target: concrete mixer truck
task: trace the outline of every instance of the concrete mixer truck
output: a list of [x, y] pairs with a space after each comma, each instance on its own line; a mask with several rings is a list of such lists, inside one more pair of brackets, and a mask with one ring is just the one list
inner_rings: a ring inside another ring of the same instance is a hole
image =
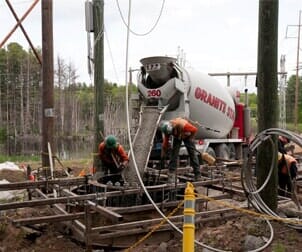
[[[177, 64], [177, 58], [162, 56], [144, 58], [140, 61], [142, 65], [138, 77], [137, 84], [140, 102], [147, 106], [167, 107], [160, 120], [160, 123], [177, 117], [182, 117], [188, 119], [199, 128], [196, 137], [196, 148], [201, 152], [207, 152], [216, 157], [220, 157], [224, 159], [241, 159], [243, 152], [242, 148], [249, 136], [250, 130], [250, 111], [246, 104], [240, 103], [240, 93], [233, 89], [222, 86], [217, 80], [210, 76], [191, 69], [186, 69]], [[160, 149], [161, 137], [161, 132], [154, 137], [154, 144], [153, 153]], [[186, 149], [180, 151], [180, 155], [185, 155]]]

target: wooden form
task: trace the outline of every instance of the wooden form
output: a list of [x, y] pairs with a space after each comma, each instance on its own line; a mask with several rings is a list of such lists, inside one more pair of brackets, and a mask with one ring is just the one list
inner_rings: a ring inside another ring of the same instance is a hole
[[[118, 241], [122, 240], [126, 243], [150, 231], [152, 227], [162, 221], [162, 217], [151, 218], [147, 217], [142, 220], [135, 219], [134, 217], [142, 214], [148, 216], [156, 214], [153, 204], [147, 204], [121, 207], [114, 207], [106, 206], [106, 200], [116, 197], [124, 197], [130, 195], [136, 195], [144, 193], [142, 188], [129, 188], [110, 186], [99, 183], [86, 177], [87, 178], [71, 178], [57, 179], [45, 181], [13, 183], [0, 185], [0, 191], [25, 189], [29, 190], [35, 199], [21, 202], [15, 202], [0, 204], [0, 211], [19, 208], [42, 206], [52, 206], [54, 214], [49, 216], [34, 217], [18, 219], [11, 221], [18, 226], [57, 222], [58, 224], [62, 223], [70, 228], [74, 237], [79, 241], [84, 243], [89, 251], [93, 245], [110, 243], [119, 246]], [[240, 214], [228, 208], [218, 210], [197, 212], [195, 218], [197, 224], [221, 218], [231, 218]], [[146, 186], [147, 192], [164, 192], [175, 191], [186, 188], [186, 183], [177, 183], [177, 185], [165, 184], [161, 184], [153, 186]], [[213, 179], [208, 179], [204, 181], [194, 182], [195, 187], [209, 187], [214, 186], [218, 189], [224, 188], [224, 186], [219, 187], [222, 181], [221, 177]], [[180, 200], [172, 200], [155, 203], [162, 211], [167, 213], [178, 206]], [[76, 186], [93, 187], [96, 192], [79, 195], [70, 190]], [[177, 226], [181, 228], [183, 216], [181, 208], [177, 214], [169, 219]], [[173, 231], [173, 228], [167, 223], [163, 223], [157, 232]], [[225, 193], [212, 197], [218, 200], [230, 198], [229, 190], [224, 190]], [[78, 206], [77, 212], [73, 213], [68, 211], [69, 203]], [[52, 194], [47, 194], [42, 190], [51, 191], [54, 189], [57, 191], [57, 198]], [[195, 204], [206, 204], [207, 201], [203, 199], [197, 199]], [[238, 176], [227, 180], [231, 182], [238, 181]], [[95, 222], [95, 217], [102, 220], [100, 223]], [[104, 205], [98, 204], [103, 201]], [[181, 170], [179, 174], [183, 174]], [[126, 220], [123, 216], [127, 216]]]
[[54, 185], [67, 186], [71, 186], [83, 184], [87, 183], [87, 178], [82, 177], [80, 178], [66, 178], [49, 180], [39, 181], [33, 181], [17, 182], [4, 184], [0, 184], [0, 191], [16, 190], [23, 189], [45, 188], [47, 188]]

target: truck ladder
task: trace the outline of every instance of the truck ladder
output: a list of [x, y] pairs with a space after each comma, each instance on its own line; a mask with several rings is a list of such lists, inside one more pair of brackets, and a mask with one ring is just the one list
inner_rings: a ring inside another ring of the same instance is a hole
[[[139, 171], [141, 177], [143, 177], [153, 145], [153, 141], [160, 121], [163, 114], [166, 110], [168, 106], [160, 109], [160, 108], [152, 106], [141, 106], [139, 125], [137, 131], [133, 140], [133, 151], [135, 158], [136, 164]], [[130, 154], [129, 167], [123, 171], [123, 177], [126, 183], [132, 184], [136, 183], [139, 184], [139, 180], [135, 170], [134, 160]]]

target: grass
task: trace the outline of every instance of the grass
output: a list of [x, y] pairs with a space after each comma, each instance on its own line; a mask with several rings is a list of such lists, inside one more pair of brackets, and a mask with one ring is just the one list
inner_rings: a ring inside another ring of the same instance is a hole
[[[41, 162], [41, 156], [39, 155], [35, 156], [17, 155], [10, 156], [6, 155], [1, 155], [0, 153], [0, 163], [3, 163], [7, 161], [11, 162], [20, 163], [26, 163], [37, 162]], [[83, 164], [83, 165], [93, 161], [92, 159], [80, 158], [82, 159], [78, 159], [72, 160], [74, 159], [68, 160], [59, 160], [64, 164], [69, 165], [73, 163], [77, 163]]]
[[287, 126], [287, 129], [294, 132], [298, 132], [298, 133], [302, 132], [302, 125], [301, 123], [296, 125], [298, 126], [296, 128], [295, 125], [292, 123], [287, 123], [286, 128]]
[[17, 155], [10, 156], [6, 155], [0, 155], [0, 163], [7, 162], [5, 161], [16, 162], [24, 162], [35, 161], [39, 161], [41, 158], [40, 154], [39, 156], [33, 156]]
[[[82, 159], [81, 159], [60, 160], [60, 162], [56, 159], [54, 160], [54, 164], [55, 170], [60, 170], [63, 168], [65, 171], [68, 167], [72, 168], [73, 172], [74, 175], [77, 176], [81, 170], [85, 169], [85, 171], [89, 171], [89, 170], [93, 165], [93, 159], [85, 158]], [[18, 155], [12, 156], [0, 155], [0, 163], [11, 162], [15, 163], [17, 166], [21, 167], [21, 165], [25, 165], [25, 167], [29, 164], [33, 171], [42, 168], [42, 163], [41, 156], [16, 156]], [[0, 176], [3, 175], [2, 173], [5, 171], [0, 171]]]
[[273, 252], [285, 252], [286, 251], [284, 245], [279, 243], [278, 243], [274, 245], [273, 248]]

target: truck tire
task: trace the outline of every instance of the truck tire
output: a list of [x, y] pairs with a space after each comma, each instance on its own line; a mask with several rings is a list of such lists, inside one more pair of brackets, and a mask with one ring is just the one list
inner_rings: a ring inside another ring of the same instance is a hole
[[230, 150], [227, 145], [223, 143], [224, 144], [220, 144], [215, 147], [215, 152], [217, 157], [222, 158], [228, 160], [230, 159]]
[[230, 155], [230, 159], [235, 160], [236, 158], [236, 149], [234, 144], [232, 143], [231, 142], [228, 146]]

